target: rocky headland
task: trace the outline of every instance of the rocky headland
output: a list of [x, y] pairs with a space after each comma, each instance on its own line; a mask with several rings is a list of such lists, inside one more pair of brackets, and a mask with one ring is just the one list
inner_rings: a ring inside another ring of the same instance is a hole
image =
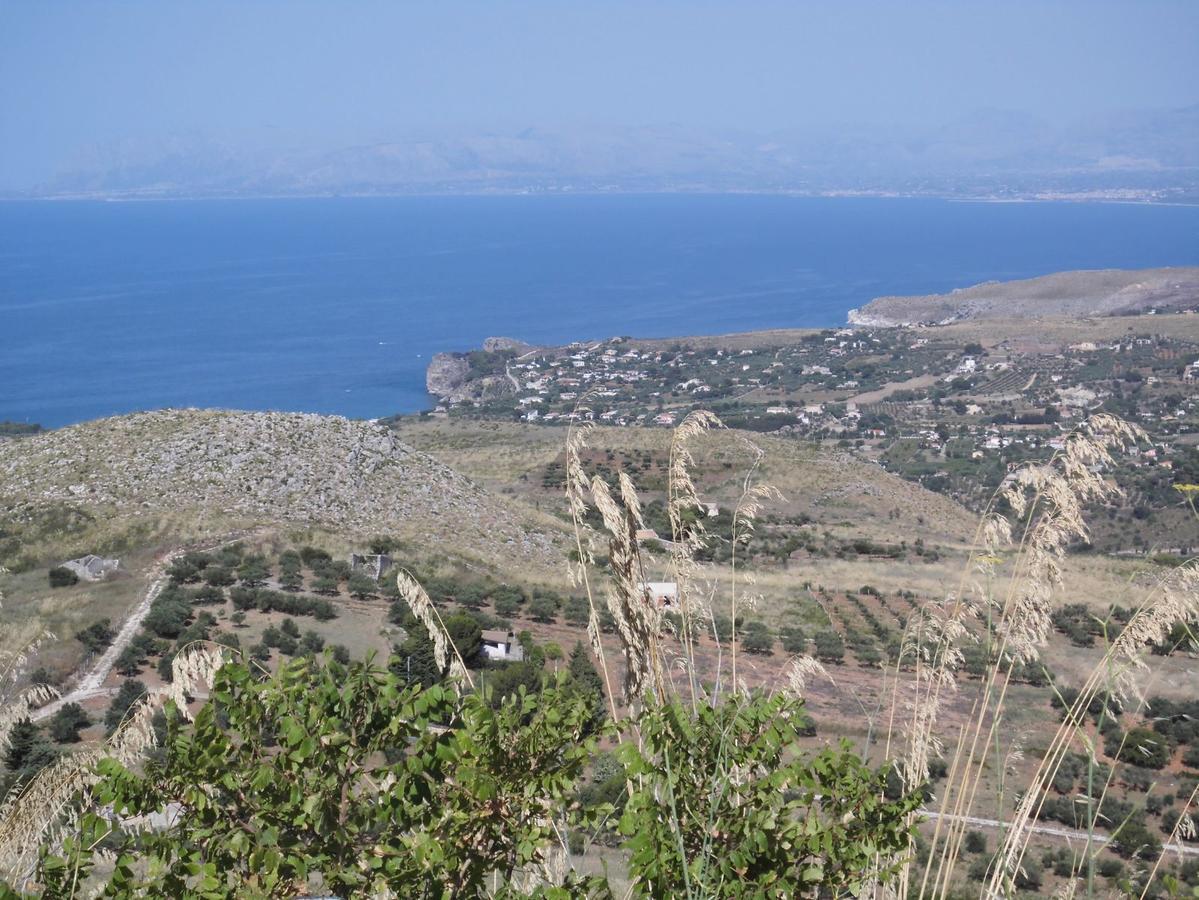
[[510, 396], [517, 392], [519, 384], [507, 371], [507, 361], [536, 349], [533, 345], [516, 339], [504, 337], [490, 337], [484, 340], [481, 350], [466, 352], [440, 352], [433, 356], [426, 372], [426, 390], [443, 401], [451, 403], [473, 402], [478, 403]]
[[887, 296], [876, 298], [862, 308], [849, 311], [848, 320], [851, 325], [870, 327], [897, 327], [913, 325], [940, 325], [967, 320], [1054, 317], [1097, 317], [1138, 314], [1151, 311], [1176, 312], [1199, 307], [1199, 266], [1139, 270], [1090, 270], [1061, 272], [1035, 278], [1004, 282], [988, 282], [942, 294], [918, 296]]

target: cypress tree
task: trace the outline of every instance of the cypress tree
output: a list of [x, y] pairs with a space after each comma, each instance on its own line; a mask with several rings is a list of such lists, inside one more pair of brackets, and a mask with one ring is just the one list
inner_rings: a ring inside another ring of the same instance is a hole
[[9, 745], [5, 753], [4, 762], [7, 769], [12, 773], [16, 773], [23, 769], [39, 743], [44, 740], [38, 727], [32, 723], [31, 719], [27, 717], [18, 721], [12, 728], [9, 734]]
[[604, 686], [603, 679], [591, 660], [590, 654], [581, 641], [577, 641], [571, 652], [568, 666], [571, 682], [579, 693], [591, 696], [592, 713], [592, 722], [597, 727], [606, 716]]

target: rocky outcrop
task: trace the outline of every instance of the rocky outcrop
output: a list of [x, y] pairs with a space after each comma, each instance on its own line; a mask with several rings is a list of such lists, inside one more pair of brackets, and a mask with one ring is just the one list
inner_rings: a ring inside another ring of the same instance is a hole
[[1140, 270], [1094, 270], [1063, 272], [1031, 279], [1006, 282], [989, 282], [943, 294], [919, 296], [889, 296], [877, 298], [864, 307], [850, 311], [848, 320], [851, 325], [882, 327], [946, 324], [963, 320], [1057, 316], [1089, 317], [1133, 314], [1153, 310], [1166, 312], [1199, 307], [1199, 267]]
[[535, 349], [536, 347], [518, 339], [499, 336], [501, 337], [488, 337], [483, 341], [482, 349], [487, 352], [513, 351], [518, 354], [523, 354]]
[[455, 402], [452, 398], [460, 396], [463, 388], [467, 383], [471, 368], [469, 361], [464, 354], [442, 352], [434, 354], [426, 371], [426, 389], [432, 395]]
[[918, 323], [907, 321], [902, 321], [896, 318], [866, 312], [870, 307], [859, 309], [849, 309], [847, 316], [847, 323], [852, 326], [870, 328], [888, 328], [901, 327]]
[[507, 372], [506, 360], [538, 348], [519, 340], [505, 337], [488, 337], [483, 341], [481, 353], [438, 353], [434, 355], [426, 371], [426, 390], [444, 402], [454, 404], [468, 401], [478, 403], [513, 395], [519, 388], [519, 383]]
[[90, 422], [0, 445], [0, 510], [57, 501], [105, 510], [105, 515], [139, 515], [144, 510], [183, 514], [189, 511], [247, 521], [317, 525], [358, 534], [395, 533], [417, 537], [433, 549], [483, 551], [516, 562], [558, 564], [550, 533], [530, 524], [524, 513], [429, 456], [402, 443], [390, 429], [372, 423], [308, 414], [216, 412], [199, 410], [166, 410]]

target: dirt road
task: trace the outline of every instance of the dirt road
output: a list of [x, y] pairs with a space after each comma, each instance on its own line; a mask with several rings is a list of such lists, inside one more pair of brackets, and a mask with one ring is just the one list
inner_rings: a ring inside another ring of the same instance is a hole
[[[1086, 844], [1088, 837], [1087, 832], [1058, 826], [1036, 824], [1027, 828], [1031, 833], [1064, 838]], [[951, 816], [929, 811], [921, 811], [929, 819], [943, 818], [957, 820], [978, 828], [993, 829], [1008, 827], [1008, 823], [993, 819], [969, 816]], [[1199, 856], [1199, 846], [1180, 843], [1165, 843], [1163, 847], [1163, 853], [1174, 853], [1184, 856]], [[1112, 839], [1108, 836], [1096, 833], [1090, 837], [1097, 844], [1107, 844]]]
[[[39, 708], [30, 716], [34, 720], [41, 720], [53, 715], [64, 705], [100, 696], [109, 696], [116, 693], [117, 688], [104, 686], [122, 652], [127, 648], [139, 631], [154, 601], [169, 582], [166, 570], [176, 559], [196, 548], [180, 547], [160, 558], [151, 571], [152, 580], [135, 607], [122, 624], [118, 634], [93, 665], [80, 679], [74, 689], [51, 703]], [[245, 533], [238, 533], [215, 545], [197, 550], [196, 552], [211, 552], [245, 537]]]

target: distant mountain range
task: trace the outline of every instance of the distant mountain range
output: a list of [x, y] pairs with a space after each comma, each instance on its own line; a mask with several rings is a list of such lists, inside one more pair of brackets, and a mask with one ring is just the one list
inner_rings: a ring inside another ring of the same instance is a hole
[[1005, 199], [1041, 198], [1199, 201], [1199, 105], [1170, 110], [1132, 111], [1076, 123], [1054, 123], [1024, 114], [998, 110], [981, 111], [948, 126], [924, 132], [905, 127], [847, 127], [835, 133], [773, 134], [717, 133], [671, 126], [584, 131], [531, 128], [516, 132], [404, 140], [323, 151], [245, 151], [205, 139], [130, 141], [90, 149], [65, 171], [30, 193], [34, 196], [154, 197], [163, 196], [379, 195], [440, 192], [742, 191], [924, 195]]

